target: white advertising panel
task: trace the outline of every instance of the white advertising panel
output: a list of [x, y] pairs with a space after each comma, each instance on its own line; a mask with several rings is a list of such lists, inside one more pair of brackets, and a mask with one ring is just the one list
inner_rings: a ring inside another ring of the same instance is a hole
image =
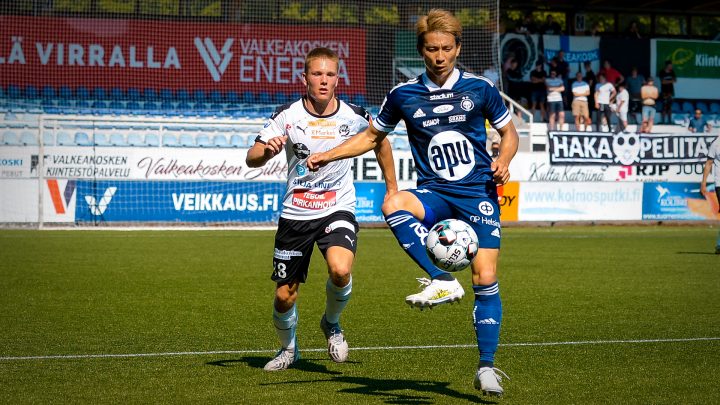
[[595, 220], [599, 221], [612, 220], [642, 220], [642, 203], [643, 183], [618, 182], [588, 183], [564, 182], [523, 182], [520, 186], [518, 220], [523, 221], [572, 221]]

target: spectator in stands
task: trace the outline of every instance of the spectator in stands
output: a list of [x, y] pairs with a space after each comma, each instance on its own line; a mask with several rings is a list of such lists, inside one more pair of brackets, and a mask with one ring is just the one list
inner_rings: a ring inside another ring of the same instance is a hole
[[577, 131], [584, 131], [588, 128], [592, 128], [592, 122], [590, 118], [588, 104], [588, 97], [590, 94], [590, 86], [583, 79], [582, 72], [578, 71], [576, 75], [576, 79], [572, 84], [573, 101], [571, 107], [573, 115], [575, 119], [575, 126]]
[[648, 77], [647, 82], [641, 89], [642, 109], [642, 126], [640, 132], [649, 133], [652, 131], [656, 112], [655, 104], [658, 97], [658, 90], [655, 86], [653, 77]]
[[642, 39], [642, 35], [641, 35], [638, 22], [636, 20], [632, 20], [629, 24], [625, 34], [626, 38], [631, 39]]
[[559, 23], [555, 21], [553, 15], [548, 14], [544, 25], [542, 29], [542, 33], [546, 35], [562, 35], [562, 29]]
[[546, 120], [545, 104], [546, 98], [546, 89], [545, 82], [547, 77], [547, 73], [544, 69], [544, 65], [542, 61], [537, 61], [534, 70], [530, 72], [531, 102], [531, 111], [534, 116], [538, 106], [540, 110], [540, 118], [542, 121]]
[[[715, 192], [718, 202], [720, 202], [720, 136], [710, 145], [707, 155], [707, 159], [704, 166], [700, 189], [702, 195], [708, 197], [707, 180], [713, 170], [714, 172]], [[715, 254], [720, 256], [720, 232], [719, 232], [716, 239], [715, 246]]]
[[617, 69], [613, 68], [610, 60], [605, 60], [602, 68], [600, 69], [599, 74], [604, 74], [607, 81], [613, 85], [617, 85], [619, 83], [624, 81], [624, 77]]
[[615, 105], [619, 120], [618, 125], [618, 132], [622, 132], [627, 128], [628, 120], [629, 101], [630, 97], [624, 83], [620, 82], [617, 86], [616, 104]]
[[585, 77], [584, 78], [585, 82], [587, 82], [591, 90], [590, 94], [588, 98], [588, 105], [591, 118], [595, 109], [594, 92], [593, 90], [597, 82], [596, 74], [593, 70], [592, 63], [591, 61], [585, 61], [584, 64]]
[[[368, 127], [371, 117], [363, 108], [347, 104], [335, 97], [338, 75], [339, 58], [335, 52], [326, 48], [315, 48], [308, 53], [301, 79], [306, 89], [305, 96], [291, 103], [278, 107], [259, 134], [254, 144], [247, 152], [246, 163], [249, 167], [262, 167], [279, 153], [286, 155], [289, 167], [286, 192], [276, 235], [271, 279], [276, 283], [272, 318], [282, 349], [263, 367], [267, 371], [278, 371], [287, 369], [299, 359], [296, 333], [298, 320], [296, 304], [300, 285], [306, 281], [314, 245], [318, 246], [326, 261], [329, 276], [324, 288], [326, 293], [325, 311], [320, 321], [320, 326], [327, 340], [329, 357], [336, 362], [345, 362], [348, 354], [348, 346], [339, 322], [340, 316], [352, 293], [352, 268], [356, 250], [358, 226], [355, 216], [355, 197], [350, 160], [339, 161], [313, 172], [307, 170], [306, 159], [313, 152], [323, 151], [343, 143], [354, 134]], [[388, 140], [379, 140], [374, 149], [386, 182], [388, 197], [397, 191], [391, 147]], [[332, 118], [324, 121], [324, 125], [331, 125], [320, 134], [308, 129], [324, 117]]]
[[694, 133], [698, 133], [711, 132], [712, 128], [711, 124], [704, 118], [701, 109], [695, 109], [694, 116], [690, 119], [688, 127], [689, 131]]
[[491, 63], [487, 65], [482, 74], [482, 76], [486, 77], [486, 78], [490, 79], [495, 86], [498, 86], [500, 77], [494, 63]]
[[631, 119], [629, 123], [638, 124], [636, 114], [640, 113], [642, 102], [641, 93], [641, 89], [645, 81], [644, 75], [638, 73], [637, 67], [632, 67], [630, 75], [624, 80], [627, 86], [627, 90], [630, 96], [629, 110]]
[[562, 93], [565, 88], [562, 80], [558, 75], [556, 70], [550, 70], [550, 76], [546, 80], [547, 95], [549, 122], [549, 130], [552, 131], [561, 130], [564, 123], [564, 107], [562, 97]]
[[607, 81], [605, 76], [602, 72], [597, 75], [598, 81], [595, 90], [595, 107], [598, 111], [597, 128], [598, 132], [602, 131], [603, 118], [608, 128], [608, 132], [611, 132], [611, 119], [612, 115], [611, 104], [611, 100], [615, 97], [616, 93], [615, 87]]
[[672, 62], [668, 60], [669, 61], [665, 61], [665, 67], [659, 75], [661, 86], [661, 93], [663, 102], [662, 117], [662, 122], [669, 124], [671, 123], [672, 104], [674, 96], [674, 84], [676, 81], [676, 76], [673, 67]]
[[517, 59], [512, 58], [508, 67], [503, 73], [503, 85], [509, 97], [516, 101], [520, 102], [523, 93], [522, 90], [523, 83], [522, 82], [522, 72], [520, 71]]
[[537, 31], [537, 27], [533, 19], [533, 16], [531, 12], [527, 12], [524, 16], [522, 20], [516, 25], [515, 32], [519, 34], [523, 34], [528, 35], [533, 34]]

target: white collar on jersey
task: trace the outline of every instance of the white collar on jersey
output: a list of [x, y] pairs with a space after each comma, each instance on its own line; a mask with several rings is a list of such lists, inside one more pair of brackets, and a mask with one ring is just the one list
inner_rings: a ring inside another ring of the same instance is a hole
[[422, 76], [423, 83], [431, 92], [441, 90], [448, 90], [453, 88], [454, 84], [460, 79], [460, 73], [459, 69], [455, 68], [454, 69], [450, 76], [443, 85], [444, 86], [440, 87], [431, 80], [429, 78], [426, 71]]

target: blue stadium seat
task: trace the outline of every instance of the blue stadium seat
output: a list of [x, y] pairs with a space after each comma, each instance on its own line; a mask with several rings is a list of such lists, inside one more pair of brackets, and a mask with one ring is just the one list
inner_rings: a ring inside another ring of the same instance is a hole
[[246, 137], [239, 134], [233, 134], [230, 139], [230, 146], [238, 148], [245, 148], [247, 145], [247, 139]]
[[230, 103], [238, 103], [240, 102], [240, 98], [237, 92], [234, 91], [230, 91], [225, 94], [225, 96], [224, 100]]
[[274, 100], [276, 104], [284, 104], [288, 102], [288, 95], [282, 92], [277, 92], [279, 93], [275, 93], [275, 95]]
[[164, 88], [160, 90], [160, 99], [169, 101], [174, 99], [174, 94], [172, 90], [170, 89]]
[[164, 111], [168, 111], [176, 109], [173, 103], [169, 101], [163, 101], [160, 106], [160, 109]]
[[262, 104], [271, 104], [273, 103], [271, 95], [267, 92], [260, 92], [258, 95], [258, 102]]
[[128, 134], [127, 143], [130, 146], [146, 146], [146, 142], [144, 136], [136, 132], [131, 132], [133, 133]]
[[181, 133], [179, 137], [179, 145], [185, 147], [192, 147], [196, 146], [194, 137], [190, 134], [185, 133]]
[[103, 100], [108, 98], [105, 89], [100, 87], [98, 87], [93, 89], [93, 92], [92, 97], [97, 100]]
[[367, 101], [364, 96], [365, 95], [359, 94], [355, 94], [355, 95], [351, 97], [351, 102], [356, 105], [363, 107], [367, 106]]
[[201, 102], [197, 102], [193, 107], [193, 110], [198, 111], [206, 111], [209, 109], [207, 104]]
[[182, 101], [186, 101], [190, 100], [190, 96], [187, 90], [185, 89], [179, 89], [176, 93], [176, 98]]
[[192, 108], [189, 103], [183, 101], [177, 104], [176, 110], [182, 114], [186, 114], [184, 113], [189, 112], [193, 109]]
[[57, 145], [60, 146], [74, 146], [75, 144], [72, 138], [69, 133], [65, 132], [59, 132], [57, 135]]
[[20, 144], [20, 141], [16, 132], [12, 131], [5, 131], [3, 134], [3, 140], [2, 144], [5, 145], [15, 146]]
[[123, 89], [116, 87], [115, 87], [111, 89], [110, 94], [110, 98], [114, 100], [121, 100], [125, 99], [125, 94]]
[[255, 104], [256, 102], [255, 94], [254, 93], [249, 91], [246, 91], [242, 93], [242, 102], [246, 104]]
[[153, 133], [151, 133], [146, 135], [145, 139], [145, 143], [147, 146], [151, 146], [156, 147], [160, 145], [160, 141], [158, 135]]
[[203, 134], [199, 134], [196, 139], [196, 146], [201, 147], [208, 147], [212, 146], [209, 138], [208, 135]]
[[46, 129], [43, 133], [43, 144], [47, 146], [54, 146], [55, 144], [55, 138], [52, 132]]
[[698, 101], [696, 104], [696, 108], [701, 110], [703, 114], [708, 114], [709, 112], [709, 107], [707, 103], [703, 101]]
[[129, 88], [127, 91], [127, 97], [129, 100], [140, 101], [142, 98], [140, 91], [136, 88]]
[[74, 140], [74, 144], [75, 144], [79, 146], [92, 146], [92, 142], [89, 137], [87, 133], [83, 132], [76, 132]]
[[133, 101], [128, 101], [125, 106], [125, 108], [129, 114], [141, 114], [143, 113], [143, 109], [138, 101], [132, 100]]
[[59, 91], [58, 96], [63, 99], [68, 100], [73, 99], [74, 97], [71, 88], [67, 86], [63, 86], [59, 88]]
[[157, 101], [159, 98], [156, 90], [152, 88], [145, 88], [144, 90], [143, 88], [142, 96], [144, 100], [151, 101]]
[[202, 102], [206, 101], [207, 98], [205, 93], [203, 90], [199, 89], [198, 89], [193, 92], [193, 100], [197, 102]]
[[407, 138], [403, 137], [395, 137], [392, 143], [392, 147], [395, 149], [400, 150], [410, 150], [410, 146]]
[[44, 86], [42, 90], [42, 98], [45, 99], [53, 99], [57, 98], [56, 92], [54, 87], [50, 86]]
[[162, 137], [162, 144], [163, 146], [174, 147], [179, 146], [179, 144], [177, 136], [173, 134], [168, 133], [164, 133]]
[[10, 98], [20, 98], [23, 96], [19, 87], [15, 85], [9, 85], [7, 89], [7, 93]]
[[21, 145], [30, 146], [35, 146], [39, 144], [37, 134], [37, 132], [33, 132], [28, 130], [24, 131], [20, 134], [20, 141], [19, 141]]
[[92, 113], [92, 111], [89, 103], [85, 100], [80, 100], [76, 102], [75, 107], [79, 112], [81, 114], [88, 114]]
[[90, 94], [87, 88], [85, 87], [78, 87], [76, 90], [76, 95], [77, 99], [84, 100], [86, 100], [90, 98]]
[[709, 112], [712, 114], [720, 114], [720, 102], [711, 102], [709, 105]]
[[688, 101], [684, 101], [682, 104], [682, 111], [683, 113], [692, 114], [694, 113], [694, 107], [692, 103]]
[[213, 137], [213, 146], [218, 147], [229, 147], [230, 145], [228, 142], [226, 135], [218, 134]]
[[94, 145], [97, 146], [111, 146], [110, 142], [106, 133], [101, 132], [99, 133], [95, 133], [94, 136]]
[[108, 106], [109, 109], [112, 114], [121, 115], [127, 113], [127, 111], [124, 104], [120, 101], [116, 99], [116, 100], [111, 101]]
[[213, 103], [221, 103], [223, 102], [223, 98], [222, 93], [218, 90], [212, 90], [209, 94], [209, 100]]
[[26, 86], [24, 94], [24, 97], [28, 99], [35, 99], [39, 98], [39, 94], [37, 88], [33, 86]]

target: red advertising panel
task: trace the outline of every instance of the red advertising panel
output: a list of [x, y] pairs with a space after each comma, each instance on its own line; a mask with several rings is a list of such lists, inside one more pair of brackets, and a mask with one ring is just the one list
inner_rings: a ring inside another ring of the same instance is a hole
[[313, 48], [323, 46], [335, 50], [340, 56], [339, 89], [344, 93], [365, 93], [365, 30], [250, 24], [229, 24], [97, 19], [18, 17], [0, 16], [0, 85], [73, 87], [136, 88], [241, 91], [296, 92], [300, 90], [305, 55]]

